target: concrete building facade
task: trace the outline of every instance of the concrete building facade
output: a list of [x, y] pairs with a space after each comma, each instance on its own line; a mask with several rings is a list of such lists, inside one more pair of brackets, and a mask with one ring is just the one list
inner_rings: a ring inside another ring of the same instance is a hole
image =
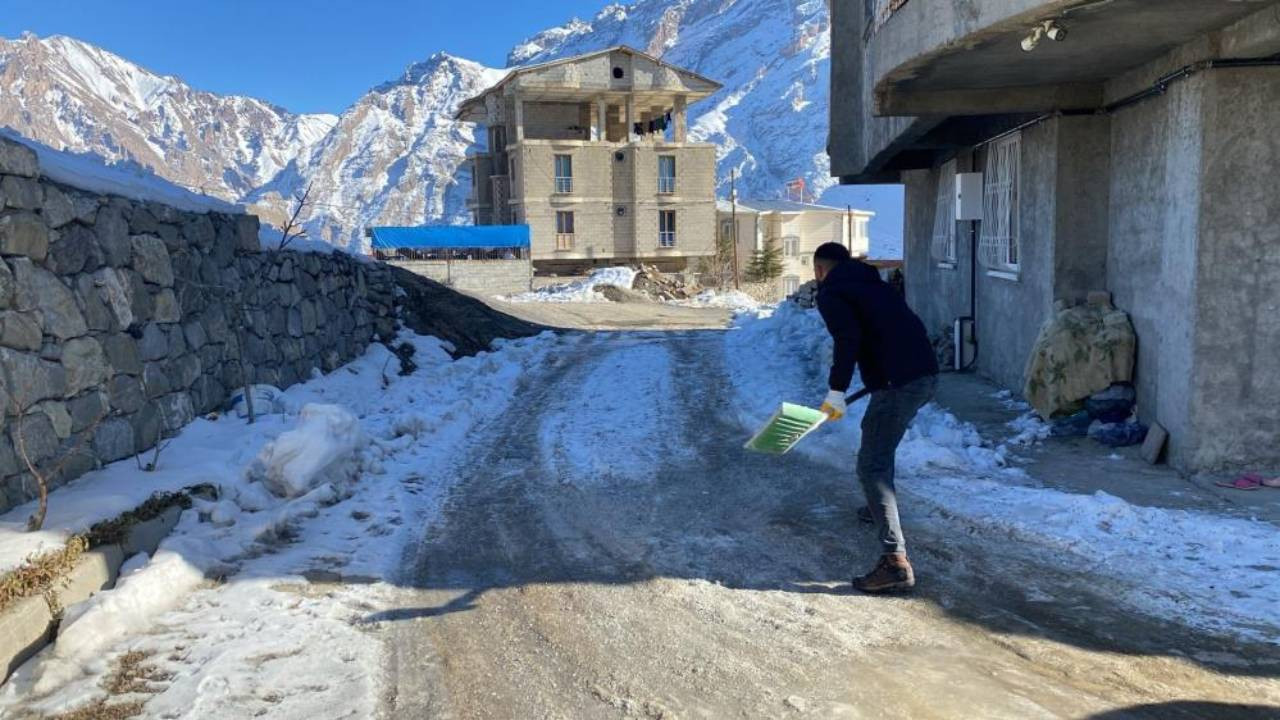
[[869, 224], [874, 212], [779, 200], [769, 201], [749, 200], [735, 204], [722, 200], [717, 203], [718, 231], [721, 238], [733, 241], [735, 215], [737, 224], [736, 242], [740, 277], [745, 275], [746, 266], [755, 254], [774, 244], [782, 251], [783, 271], [776, 284], [774, 295], [783, 297], [796, 291], [800, 285], [814, 278], [810, 259], [818, 246], [830, 242], [842, 243], [854, 256], [866, 257], [869, 250]]
[[721, 89], [718, 83], [625, 46], [513, 71], [496, 86], [462, 104], [457, 118], [486, 125], [489, 151], [472, 155], [474, 188], [470, 205], [476, 224], [528, 224], [532, 232], [532, 258], [538, 271], [568, 273], [604, 264], [647, 262], [666, 270], [684, 270], [693, 260], [714, 254], [715, 222], [715, 146], [688, 141], [687, 106]]
[[[1280, 466], [1280, 342], [1280, 197], [1273, 180], [1280, 155], [1280, 4], [1270, 0], [1044, 1], [833, 1], [833, 99], [829, 146], [833, 171], [844, 183], [901, 182], [906, 186], [905, 255], [908, 299], [932, 331], [940, 332], [975, 308], [978, 371], [1011, 388], [1022, 389], [1028, 354], [1055, 301], [1078, 302], [1091, 290], [1109, 290], [1117, 307], [1130, 314], [1139, 340], [1135, 374], [1140, 420], [1163, 424], [1170, 431], [1169, 460], [1186, 471]], [[981, 173], [981, 221], [955, 222], [957, 174]]]

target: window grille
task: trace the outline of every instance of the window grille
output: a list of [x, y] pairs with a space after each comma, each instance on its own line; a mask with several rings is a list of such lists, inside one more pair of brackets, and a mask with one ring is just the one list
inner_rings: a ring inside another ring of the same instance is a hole
[[659, 211], [659, 246], [663, 248], [672, 248], [676, 246], [676, 215], [675, 211]]
[[676, 189], [676, 160], [675, 156], [658, 156], [658, 193], [669, 194], [674, 193]]
[[957, 263], [955, 204], [956, 160], [951, 160], [943, 165], [940, 171], [938, 182], [931, 251], [933, 258], [940, 262]]
[[988, 149], [984, 185], [984, 207], [980, 244], [980, 257], [986, 267], [997, 271], [1018, 272], [1020, 259], [1019, 234], [1020, 134], [1015, 134], [991, 144]]
[[572, 157], [566, 154], [559, 154], [555, 156], [555, 191], [562, 194], [573, 193], [573, 188]]

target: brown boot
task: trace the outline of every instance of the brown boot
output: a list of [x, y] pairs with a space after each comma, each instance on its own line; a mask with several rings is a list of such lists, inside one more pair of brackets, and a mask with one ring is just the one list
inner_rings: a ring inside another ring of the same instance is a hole
[[854, 588], [865, 593], [882, 593], [908, 590], [914, 586], [914, 575], [913, 570], [905, 554], [892, 553], [883, 555], [873, 570], [869, 573], [860, 577], [856, 577], [851, 581]]

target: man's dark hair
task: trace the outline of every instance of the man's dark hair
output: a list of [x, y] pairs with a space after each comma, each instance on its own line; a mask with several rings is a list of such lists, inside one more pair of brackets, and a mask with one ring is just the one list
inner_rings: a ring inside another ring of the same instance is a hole
[[830, 242], [822, 245], [817, 248], [814, 253], [814, 261], [833, 266], [851, 259], [851, 254], [848, 248], [838, 243]]

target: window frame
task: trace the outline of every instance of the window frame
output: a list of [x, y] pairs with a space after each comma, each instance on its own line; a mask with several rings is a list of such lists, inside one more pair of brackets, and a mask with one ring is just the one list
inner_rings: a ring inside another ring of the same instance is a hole
[[[553, 155], [555, 191], [556, 194], [573, 194], [573, 158], [572, 154], [564, 153], [557, 153]], [[562, 169], [568, 172], [562, 175]], [[563, 160], [565, 167], [561, 168]]]
[[945, 267], [955, 267], [958, 262], [957, 233], [957, 222], [955, 218], [957, 163], [954, 158], [940, 166], [939, 173], [931, 247], [931, 253], [934, 260]]
[[[677, 161], [675, 155], [658, 155], [658, 193], [668, 195], [675, 194], [677, 186]], [[664, 165], [669, 165], [670, 175], [664, 174]]]
[[800, 236], [788, 235], [781, 238], [783, 252], [783, 256], [789, 258], [797, 258], [801, 257], [800, 244]]
[[562, 251], [573, 250], [576, 240], [576, 220], [574, 211], [556, 210], [555, 214], [556, 228], [556, 251]]
[[662, 249], [668, 249], [675, 248], [677, 243], [677, 222], [675, 210], [659, 210], [659, 230], [658, 247]]
[[984, 202], [982, 228], [979, 243], [980, 257], [990, 276], [1016, 280], [1020, 272], [1022, 257], [1020, 242], [1021, 158], [1021, 133], [1013, 133], [990, 144], [987, 150], [984, 177]]

